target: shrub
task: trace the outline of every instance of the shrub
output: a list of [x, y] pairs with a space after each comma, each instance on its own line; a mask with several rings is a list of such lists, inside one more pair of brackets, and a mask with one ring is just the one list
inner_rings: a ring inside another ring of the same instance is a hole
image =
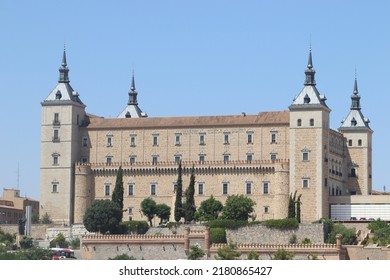
[[215, 257], [215, 259], [220, 260], [237, 260], [240, 256], [241, 255], [237, 250], [237, 246], [234, 244], [230, 243], [224, 246], [224, 247], [217, 250], [217, 254]]
[[265, 226], [269, 228], [274, 228], [282, 230], [288, 230], [297, 229], [299, 226], [298, 220], [294, 218], [285, 218], [287, 219], [271, 220], [267, 220], [262, 223]]
[[70, 244], [71, 248], [76, 250], [80, 249], [80, 238], [78, 237], [74, 238], [70, 241]]
[[210, 228], [211, 243], [227, 243], [226, 234], [225, 228]]
[[190, 260], [198, 260], [202, 258], [205, 254], [205, 252], [199, 247], [194, 245], [190, 247], [190, 251], [187, 259]]
[[286, 251], [285, 249], [278, 249], [275, 253], [273, 257], [273, 260], [292, 260], [294, 257], [294, 253]]
[[259, 260], [259, 256], [260, 256], [258, 252], [252, 251], [248, 254], [247, 259], [250, 260]]
[[124, 221], [126, 222], [122, 222], [121, 225], [122, 226], [126, 229], [125, 233], [138, 234], [144, 234], [148, 231], [149, 227], [148, 223], [145, 221]]
[[351, 245], [355, 242], [356, 238], [356, 236], [355, 232], [356, 232], [355, 228], [347, 228], [342, 224], [336, 224], [334, 225], [333, 226], [333, 230], [329, 233], [329, 237], [328, 238], [327, 243], [335, 244], [336, 242], [336, 236], [337, 234], [341, 234], [343, 238], [342, 240], [342, 244], [345, 245]]
[[113, 258], [109, 258], [108, 260], [136, 260], [136, 258], [132, 256], [130, 256], [126, 254], [120, 254], [122, 255], [118, 255]]
[[297, 238], [296, 234], [294, 234], [290, 237], [289, 242], [289, 244], [296, 244], [297, 242]]
[[312, 243], [310, 239], [308, 238], [304, 238], [301, 243], [304, 244], [311, 244]]

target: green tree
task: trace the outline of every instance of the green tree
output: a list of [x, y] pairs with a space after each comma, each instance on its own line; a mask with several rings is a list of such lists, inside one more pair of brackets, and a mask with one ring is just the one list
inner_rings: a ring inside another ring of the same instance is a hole
[[65, 237], [62, 233], [58, 233], [55, 239], [54, 240], [55, 246], [61, 248], [68, 248], [69, 246], [69, 242], [65, 240], [67, 239]]
[[275, 253], [272, 259], [275, 260], [292, 260], [294, 257], [294, 253], [286, 251], [285, 249], [278, 249]]
[[189, 260], [198, 260], [204, 257], [205, 253], [199, 246], [193, 245], [190, 247], [190, 251], [189, 254], [187, 258]]
[[223, 204], [212, 196], [209, 199], [202, 201], [196, 213], [197, 218], [202, 221], [209, 221], [217, 219], [219, 214], [222, 210], [223, 208]]
[[380, 220], [382, 219], [378, 219], [374, 221], [369, 223], [370, 224], [366, 227], [369, 229], [374, 233], [379, 230], [385, 228], [389, 227], [389, 223], [386, 221]]
[[296, 217], [299, 223], [301, 223], [301, 203], [302, 205], [301, 198], [302, 194], [300, 194], [297, 199], [296, 204]]
[[236, 260], [242, 255], [237, 251], [237, 247], [235, 244], [231, 243], [230, 243], [219, 249], [217, 251], [217, 256], [216, 254], [215, 259], [220, 260]]
[[83, 220], [84, 225], [87, 230], [91, 232], [99, 232], [102, 234], [108, 233], [106, 232], [114, 233], [118, 227], [121, 220], [122, 212], [119, 208], [117, 204], [110, 200], [95, 200], [92, 204], [86, 211]]
[[46, 211], [42, 217], [41, 222], [43, 224], [51, 224], [52, 222], [52, 221], [48, 213]]
[[145, 198], [141, 203], [141, 210], [142, 212], [147, 218], [151, 227], [153, 226], [152, 221], [152, 220], [156, 214], [156, 208], [157, 204], [156, 203], [153, 199], [149, 198]]
[[179, 222], [182, 216], [183, 216], [183, 212], [182, 197], [183, 193], [182, 188], [182, 168], [181, 161], [179, 162], [178, 171], [178, 177], [175, 190], [176, 194], [175, 201], [174, 218], [176, 222]]
[[40, 222], [39, 218], [39, 214], [37, 213], [33, 213], [32, 216], [31, 220], [32, 224], [39, 224]]
[[191, 222], [195, 217], [196, 208], [195, 203], [194, 197], [195, 189], [195, 182], [194, 165], [191, 170], [191, 173], [189, 186], [185, 193], [186, 199], [185, 206], [183, 206], [184, 210], [184, 217], [186, 222]]
[[296, 218], [295, 205], [296, 190], [293, 196], [291, 193], [289, 197], [288, 212], [288, 218]]
[[157, 204], [156, 207], [156, 211], [155, 209], [156, 214], [160, 219], [160, 224], [164, 222], [164, 221], [168, 221], [170, 217], [171, 213], [171, 209], [168, 205], [164, 204]]
[[117, 173], [115, 186], [114, 190], [112, 194], [112, 201], [117, 204], [118, 208], [122, 210], [121, 215], [121, 219], [119, 220], [122, 220], [123, 216], [123, 210], [124, 206], [123, 201], [124, 192], [123, 181], [123, 171], [121, 166], [120, 166]]
[[227, 199], [222, 211], [222, 218], [224, 219], [235, 220], [240, 220], [247, 221], [253, 211], [254, 211], [254, 207], [256, 204], [253, 200], [248, 197], [246, 197], [243, 195], [230, 195]]
[[259, 260], [260, 256], [258, 252], [252, 251], [250, 252], [249, 253], [247, 257], [248, 260]]
[[33, 247], [33, 239], [29, 237], [25, 236], [24, 235], [20, 241], [20, 247], [23, 249], [28, 249]]
[[328, 238], [327, 243], [335, 244], [336, 242], [336, 238], [337, 234], [341, 234], [343, 238], [342, 240], [342, 244], [345, 245], [353, 245], [356, 240], [356, 229], [354, 228], [347, 228], [342, 224], [335, 224], [332, 226], [332, 230], [329, 234]]

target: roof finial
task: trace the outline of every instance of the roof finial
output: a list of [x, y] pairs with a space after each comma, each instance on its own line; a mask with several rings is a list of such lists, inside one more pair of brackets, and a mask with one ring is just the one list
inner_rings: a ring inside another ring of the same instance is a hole
[[354, 95], [358, 95], [359, 91], [358, 93], [357, 78], [357, 71], [355, 67], [355, 75], [354, 88], [353, 93]]
[[61, 66], [59, 69], [60, 74], [59, 81], [61, 83], [69, 83], [69, 79], [68, 74], [69, 70], [67, 66], [66, 56], [66, 52], [65, 43], [64, 46], [62, 61]]
[[306, 68], [305, 73], [306, 77], [304, 85], [316, 85], [315, 78], [315, 71], [313, 68], [312, 58], [311, 43], [310, 46], [309, 55], [307, 69]]
[[131, 87], [131, 91], [135, 91], [136, 89], [135, 84], [134, 71], [133, 69], [132, 76]]
[[129, 94], [129, 98], [128, 105], [136, 105], [138, 104], [137, 97], [137, 93], [136, 89], [135, 84], [134, 70], [133, 69], [131, 85], [130, 90], [128, 94]]

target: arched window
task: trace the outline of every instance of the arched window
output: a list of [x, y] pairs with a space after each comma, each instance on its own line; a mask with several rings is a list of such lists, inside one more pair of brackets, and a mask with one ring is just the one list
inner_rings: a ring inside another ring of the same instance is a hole
[[300, 127], [301, 127], [302, 123], [302, 121], [303, 120], [299, 119], [297, 121], [297, 126]]

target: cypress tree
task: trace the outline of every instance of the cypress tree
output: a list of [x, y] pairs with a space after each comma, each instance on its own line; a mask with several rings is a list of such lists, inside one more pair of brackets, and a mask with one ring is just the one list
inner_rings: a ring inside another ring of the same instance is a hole
[[301, 223], [301, 198], [302, 194], [301, 193], [298, 197], [296, 204], [297, 204], [296, 207], [296, 217], [299, 223]]
[[121, 166], [120, 166], [117, 173], [115, 187], [112, 196], [112, 200], [118, 207], [121, 211], [121, 221], [123, 217], [123, 206], [124, 208], [123, 199], [124, 194], [123, 181], [123, 171]]
[[174, 218], [176, 222], [179, 222], [182, 216], [183, 211], [182, 206], [182, 170], [181, 161], [179, 162], [178, 171], [178, 178], [176, 186], [176, 197], [175, 201]]
[[184, 212], [185, 220], [186, 222], [190, 222], [194, 219], [196, 210], [195, 202], [194, 198], [195, 188], [195, 182], [194, 165], [191, 170], [191, 173], [189, 186], [185, 193], [186, 195], [186, 200]]

